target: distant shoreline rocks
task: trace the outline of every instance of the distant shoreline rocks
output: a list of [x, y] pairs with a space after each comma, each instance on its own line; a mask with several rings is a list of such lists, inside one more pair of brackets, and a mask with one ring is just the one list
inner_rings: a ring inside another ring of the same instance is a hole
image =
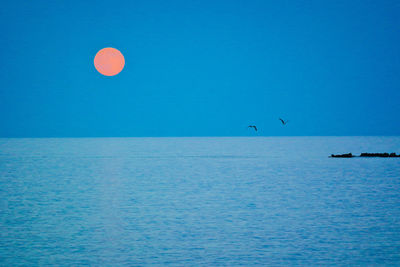
[[345, 158], [349, 158], [356, 157], [351, 154], [353, 153], [348, 153], [346, 154], [339, 154], [337, 155], [333, 154], [332, 153], [330, 157]]
[[378, 157], [389, 158], [400, 157], [400, 155], [398, 155], [395, 153], [362, 153], [358, 156], [354, 155], [351, 153], [348, 153], [344, 154], [340, 154], [334, 155], [336, 154], [331, 154], [330, 158], [331, 157], [336, 158], [344, 158], [361, 157]]

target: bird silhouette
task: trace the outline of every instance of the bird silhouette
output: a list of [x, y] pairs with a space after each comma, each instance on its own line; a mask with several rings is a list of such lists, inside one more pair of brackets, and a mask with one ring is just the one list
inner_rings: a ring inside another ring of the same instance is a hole
[[283, 119], [279, 118], [279, 120], [283, 123], [281, 124], [286, 125], [288, 121], [289, 120], [284, 121]]
[[250, 125], [247, 127], [254, 128], [254, 129], [257, 133], [258, 130], [256, 126], [254, 125]]

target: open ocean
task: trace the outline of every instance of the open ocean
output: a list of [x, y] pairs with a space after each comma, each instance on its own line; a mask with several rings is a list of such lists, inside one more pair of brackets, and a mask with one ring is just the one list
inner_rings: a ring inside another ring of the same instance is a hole
[[144, 266], [149, 265], [200, 266], [307, 265], [400, 265], [400, 158], [328, 158], [331, 153], [392, 152], [400, 153], [400, 137], [230, 137], [203, 138], [82, 138], [0, 139], [0, 266], [78, 266], [82, 265], [103, 266]]

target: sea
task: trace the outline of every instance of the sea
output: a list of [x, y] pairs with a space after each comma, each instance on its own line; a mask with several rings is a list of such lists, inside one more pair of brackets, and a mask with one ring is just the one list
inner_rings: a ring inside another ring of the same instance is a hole
[[66, 138], [0, 139], [0, 266], [331, 266], [400, 266], [400, 158], [330, 158], [330, 154], [373, 152], [400, 152], [400, 137], [213, 137], [161, 138]]

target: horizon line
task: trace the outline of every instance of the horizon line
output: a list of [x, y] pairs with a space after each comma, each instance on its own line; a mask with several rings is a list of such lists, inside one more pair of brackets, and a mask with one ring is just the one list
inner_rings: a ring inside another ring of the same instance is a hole
[[73, 139], [102, 138], [266, 138], [273, 137], [271, 138], [280, 137], [400, 137], [400, 135], [274, 135], [266, 136], [268, 135], [248, 136], [244, 136], [246, 135], [240, 136], [213, 136], [208, 136], [34, 136], [28, 137], [30, 136], [22, 137], [0, 137], [0, 139]]

